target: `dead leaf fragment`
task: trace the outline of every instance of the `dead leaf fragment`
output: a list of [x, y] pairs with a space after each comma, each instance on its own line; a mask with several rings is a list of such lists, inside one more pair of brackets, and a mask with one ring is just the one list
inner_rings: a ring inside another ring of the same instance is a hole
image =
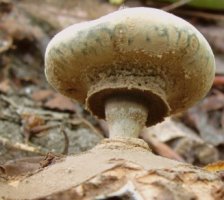
[[222, 75], [218, 76], [216, 76], [213, 83], [214, 86], [223, 86], [224, 84], [224, 76]]
[[7, 92], [11, 89], [10, 85], [10, 81], [7, 79], [6, 79], [1, 82], [0, 83], [0, 92], [5, 93], [9, 93]]
[[67, 111], [74, 112], [76, 111], [75, 106], [75, 104], [69, 99], [68, 98], [57, 93], [55, 93], [52, 99], [48, 100], [44, 105], [46, 108], [58, 110], [63, 111]]
[[217, 161], [219, 162], [212, 163], [204, 167], [204, 169], [205, 169], [211, 172], [224, 171], [224, 161]]
[[0, 17], [2, 13], [7, 13], [11, 11], [13, 7], [13, 5], [11, 1], [12, 0], [0, 0]]
[[[194, 131], [190, 129], [182, 123], [176, 120], [170, 119], [172, 118], [167, 118], [165, 121], [152, 127], [145, 129], [147, 130], [147, 134], [140, 135], [146, 140], [148, 140], [150, 144], [154, 147], [154, 151], [163, 156], [173, 159], [184, 160], [189, 163], [194, 163], [198, 161], [202, 164], [207, 164], [211, 162], [217, 161], [218, 157], [218, 153], [215, 147], [204, 142]], [[169, 142], [169, 146], [166, 144], [161, 143]], [[159, 141], [157, 142], [153, 139], [155, 138]], [[168, 147], [171, 146], [172, 148]]]
[[27, 129], [31, 129], [35, 127], [40, 125], [44, 125], [45, 123], [44, 119], [37, 115], [28, 113], [24, 113], [23, 115], [22, 113], [22, 117], [24, 126], [26, 126]]
[[[197, 129], [202, 139], [209, 144], [211, 144], [215, 146], [217, 146], [221, 144], [224, 144], [224, 134], [220, 124], [220, 127], [219, 125], [219, 118], [221, 118], [221, 114], [219, 112], [215, 111], [209, 111], [212, 113], [208, 113], [205, 109], [202, 109], [202, 106], [198, 105], [188, 110], [185, 116], [185, 122], [196, 129]], [[217, 117], [217, 115], [220, 115], [220, 117]]]
[[44, 159], [40, 161], [40, 165], [42, 169], [43, 168], [55, 163], [58, 161], [62, 159], [63, 155], [59, 154], [55, 154], [51, 152], [49, 152], [45, 157]]
[[36, 134], [34, 133], [40, 133], [35, 131], [36, 129], [36, 127], [43, 126], [45, 124], [45, 120], [42, 117], [35, 114], [28, 113], [24, 113], [20, 116], [22, 117], [22, 122], [25, 136], [26, 140], [26, 142], [28, 142], [30, 138], [34, 135]]
[[12, 45], [13, 40], [12, 39], [8, 33], [2, 29], [1, 24], [0, 25], [0, 53], [2, 53], [8, 50]]
[[51, 90], [39, 90], [32, 93], [32, 99], [36, 101], [44, 101], [53, 96], [54, 92]]
[[0, 169], [2, 172], [4, 174], [8, 176], [19, 176], [24, 175], [28, 173], [30, 173], [40, 168], [40, 164], [39, 163], [43, 158], [43, 156], [37, 156], [35, 157], [31, 157], [19, 159], [11, 161], [9, 161], [6, 163], [2, 165], [0, 165]]
[[224, 94], [222, 92], [216, 91], [215, 94], [208, 97], [203, 100], [201, 106], [203, 110], [208, 111], [217, 110], [223, 108], [224, 108]]

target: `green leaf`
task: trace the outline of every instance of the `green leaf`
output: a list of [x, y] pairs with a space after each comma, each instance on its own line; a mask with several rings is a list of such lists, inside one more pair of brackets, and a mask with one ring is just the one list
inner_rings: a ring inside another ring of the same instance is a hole
[[[224, 0], [192, 0], [186, 5], [189, 5], [193, 7], [203, 8], [208, 9], [220, 10], [224, 10]], [[171, 2], [173, 3], [179, 1], [177, 0], [162, 0], [167, 2]]]

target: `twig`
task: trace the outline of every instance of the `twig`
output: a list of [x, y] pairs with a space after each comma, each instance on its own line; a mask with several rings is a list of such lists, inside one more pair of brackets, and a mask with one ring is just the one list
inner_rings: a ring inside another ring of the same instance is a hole
[[18, 105], [13, 101], [4, 95], [1, 95], [1, 97], [0, 95], [1, 99], [11, 105], [12, 107], [17, 108], [18, 108]]
[[92, 130], [95, 134], [101, 138], [103, 138], [103, 136], [98, 129], [95, 128], [90, 122], [83, 118], [82, 119], [82, 123], [84, 124]]
[[55, 128], [59, 126], [58, 124], [52, 124], [54, 125], [50, 124], [52, 125], [47, 124], [49, 125], [41, 125], [31, 128], [29, 131], [32, 136], [32, 134], [36, 135], [41, 133], [41, 132], [49, 130]]
[[147, 142], [154, 152], [158, 154], [159, 155], [163, 156], [167, 158], [173, 159], [179, 161], [184, 162], [184, 159], [173, 150], [167, 145], [161, 142], [155, 138], [149, 135], [147, 131], [147, 129], [144, 129], [141, 134], [140, 137], [146, 142]]
[[69, 139], [65, 130], [65, 121], [63, 120], [61, 124], [60, 131], [61, 135], [62, 133], [64, 137], [64, 141], [65, 145], [63, 150], [62, 153], [63, 154], [67, 155], [68, 154], [69, 144]]
[[8, 146], [10, 148], [22, 151], [30, 152], [39, 154], [40, 155], [44, 155], [47, 153], [42, 151], [39, 148], [25, 144], [17, 142], [13, 143], [11, 143], [9, 139], [4, 138], [0, 136], [0, 144], [1, 142], [4, 146]]
[[224, 83], [224, 76], [215, 76], [215, 78], [213, 84], [215, 86], [221, 86], [222, 85], [223, 87]]
[[103, 138], [103, 136], [98, 129], [95, 128], [90, 122], [83, 118], [77, 118], [79, 119], [75, 119], [67, 121], [69, 123], [75, 125], [83, 123], [85, 126], [91, 130], [92, 130], [92, 132], [96, 134], [98, 137]]
[[[28, 144], [28, 143], [31, 139], [34, 136], [38, 136], [36, 137], [46, 135], [46, 134], [41, 134], [41, 132], [46, 131], [47, 131], [54, 128], [59, 127], [58, 123], [57, 125], [42, 125], [36, 126], [30, 129], [25, 129], [27, 128], [23, 127], [25, 138], [25, 143]], [[49, 132], [46, 133], [48, 134]]]
[[183, 6], [192, 1], [193, 0], [179, 0], [179, 1], [174, 3], [162, 8], [162, 10], [167, 11], [171, 11], [182, 6]]
[[101, 119], [99, 119], [98, 122], [100, 128], [103, 135], [103, 136], [108, 138], [109, 137], [109, 133], [108, 124], [106, 123], [107, 122]]
[[220, 14], [217, 14], [205, 12], [197, 11], [197, 12], [189, 10], [185, 10], [181, 9], [179, 10], [175, 10], [174, 13], [180, 15], [192, 16], [201, 18], [209, 20], [215, 20], [224, 21], [224, 15]]
[[69, 116], [69, 114], [67, 113], [61, 113], [53, 111], [49, 111], [43, 110], [36, 108], [34, 110], [34, 108], [18, 106], [18, 108], [16, 112], [20, 115], [26, 113], [31, 113], [39, 115], [45, 120], [49, 121], [49, 120], [51, 121], [52, 119], [57, 121], [60, 120], [60, 121], [64, 119], [64, 118], [68, 118]]

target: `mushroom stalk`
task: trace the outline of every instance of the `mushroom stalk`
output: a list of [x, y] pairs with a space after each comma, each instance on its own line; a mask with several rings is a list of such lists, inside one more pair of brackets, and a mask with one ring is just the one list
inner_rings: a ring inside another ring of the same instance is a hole
[[112, 97], [110, 98], [106, 101], [105, 110], [106, 119], [108, 123], [109, 127], [109, 136], [110, 138], [119, 137], [138, 137], [140, 132], [143, 128], [145, 125], [148, 115], [148, 110], [146, 106], [142, 103], [131, 97], [120, 96], [118, 97]]

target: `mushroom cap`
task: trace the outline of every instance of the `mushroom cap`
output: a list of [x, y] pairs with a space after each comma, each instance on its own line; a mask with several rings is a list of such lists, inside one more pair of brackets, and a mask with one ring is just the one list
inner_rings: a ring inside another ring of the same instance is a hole
[[48, 81], [56, 90], [65, 95], [82, 103], [86, 103], [87, 108], [95, 115], [102, 119], [106, 116], [104, 110], [105, 102], [110, 96], [119, 95], [131, 95], [144, 102], [149, 109], [149, 114], [146, 125], [152, 125], [163, 120], [166, 116], [183, 111], [205, 96], [212, 84], [215, 72], [215, 65], [213, 53], [208, 43], [201, 33], [194, 28], [191, 24], [178, 17], [157, 9], [140, 7], [142, 8], [129, 8], [117, 11], [95, 20], [73, 25], [60, 32], [52, 39], [47, 48], [45, 58], [46, 67], [45, 70]]

